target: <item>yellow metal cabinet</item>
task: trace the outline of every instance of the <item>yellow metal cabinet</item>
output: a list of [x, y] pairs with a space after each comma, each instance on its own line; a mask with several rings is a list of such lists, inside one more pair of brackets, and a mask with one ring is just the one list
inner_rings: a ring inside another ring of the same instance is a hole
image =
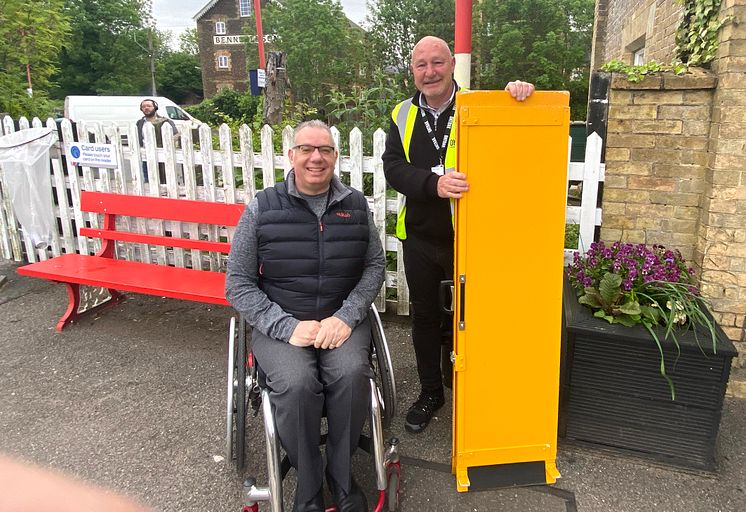
[[460, 492], [508, 486], [553, 483], [560, 476], [555, 464], [556, 452], [560, 354], [562, 280], [569, 122], [569, 95], [564, 92], [536, 92], [524, 102], [517, 102], [505, 91], [468, 91], [457, 95], [458, 145], [458, 170], [466, 174], [471, 189], [456, 204], [454, 351], [454, 397], [452, 469]]

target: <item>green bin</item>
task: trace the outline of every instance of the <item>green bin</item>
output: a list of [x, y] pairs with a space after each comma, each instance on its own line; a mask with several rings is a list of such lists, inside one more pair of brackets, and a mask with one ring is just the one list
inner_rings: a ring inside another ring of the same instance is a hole
[[584, 157], [586, 145], [586, 124], [582, 121], [573, 121], [570, 125], [570, 137], [572, 138], [571, 155], [570, 161], [574, 162], [584, 162]]

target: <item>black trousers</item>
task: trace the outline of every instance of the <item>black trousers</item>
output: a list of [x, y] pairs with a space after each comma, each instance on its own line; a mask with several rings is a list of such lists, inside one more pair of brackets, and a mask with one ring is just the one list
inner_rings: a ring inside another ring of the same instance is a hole
[[440, 281], [453, 279], [453, 262], [454, 258], [453, 243], [444, 244], [431, 242], [409, 235], [403, 242], [403, 252], [405, 271], [410, 293], [412, 328], [412, 336], [415, 352], [420, 383], [423, 392], [432, 393], [443, 393], [441, 369], [441, 344], [452, 345], [452, 317], [442, 312], [439, 299]]

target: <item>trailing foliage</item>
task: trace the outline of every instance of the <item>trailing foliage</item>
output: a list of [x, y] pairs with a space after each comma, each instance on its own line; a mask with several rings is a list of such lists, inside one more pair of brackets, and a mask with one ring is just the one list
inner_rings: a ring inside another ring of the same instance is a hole
[[733, 18], [727, 17], [718, 20], [722, 0], [680, 0], [683, 6], [683, 15], [681, 23], [676, 32], [676, 53], [681, 60], [692, 66], [699, 66], [706, 65], [714, 59], [719, 45], [718, 32], [721, 27]]
[[668, 71], [678, 75], [682, 75], [686, 73], [688, 68], [686, 64], [676, 61], [670, 65], [661, 65], [655, 61], [651, 61], [643, 65], [630, 65], [620, 60], [614, 59], [601, 67], [602, 71], [623, 73], [627, 76], [627, 80], [631, 82], [639, 82], [647, 76], [654, 74]]
[[697, 340], [697, 328], [703, 329], [710, 335], [713, 354], [717, 349], [717, 338], [712, 321], [704, 309], [704, 302], [694, 285], [694, 270], [687, 266], [679, 251], [671, 251], [660, 245], [649, 246], [617, 242], [608, 247], [602, 242], [594, 242], [584, 257], [575, 252], [574, 261], [568, 268], [569, 281], [577, 293], [579, 303], [592, 308], [595, 317], [626, 326], [642, 325], [654, 340], [660, 355], [660, 373], [669, 385], [672, 399], [675, 399], [675, 388], [667, 374], [662, 342], [658, 335], [657, 327], [662, 326], [664, 330], [663, 340], [671, 339], [678, 353], [679, 349], [677, 333], [681, 329], [692, 329]]
[[732, 16], [718, 19], [722, 0], [679, 0], [683, 7], [682, 20], [676, 32], [676, 51], [677, 58], [669, 65], [661, 65], [653, 60], [643, 65], [630, 65], [615, 59], [604, 65], [601, 69], [605, 71], [624, 73], [630, 82], [639, 82], [649, 75], [662, 72], [672, 72], [677, 75], [685, 74], [690, 66], [707, 66], [715, 57], [719, 46], [718, 31], [726, 23], [732, 20]]

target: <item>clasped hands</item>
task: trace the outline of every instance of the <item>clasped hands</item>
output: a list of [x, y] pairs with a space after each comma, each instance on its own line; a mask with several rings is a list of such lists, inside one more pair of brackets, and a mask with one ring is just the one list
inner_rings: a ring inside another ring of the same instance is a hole
[[304, 321], [300, 321], [296, 327], [289, 341], [289, 344], [300, 347], [305, 347], [313, 345], [315, 348], [328, 349], [338, 348], [348, 339], [351, 334], [352, 330], [345, 322], [333, 316], [319, 321], [312, 320]]

